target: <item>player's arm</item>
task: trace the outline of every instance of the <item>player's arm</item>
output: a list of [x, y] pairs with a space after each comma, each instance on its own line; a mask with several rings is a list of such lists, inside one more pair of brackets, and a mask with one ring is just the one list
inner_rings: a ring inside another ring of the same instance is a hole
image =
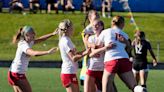
[[156, 66], [157, 64], [157, 60], [154, 53], [152, 49], [149, 50], [149, 51], [153, 59], [153, 66]]
[[95, 45], [88, 42], [88, 39], [90, 35], [89, 34], [85, 34], [83, 38], [83, 40], [85, 47], [94, 47]]
[[36, 39], [35, 38], [34, 44], [42, 42], [55, 35], [58, 33], [58, 29], [57, 28], [54, 32], [44, 35]]
[[133, 57], [132, 54], [132, 47], [131, 43], [132, 43], [130, 39], [128, 39], [128, 40], [130, 44], [130, 46], [125, 48], [129, 56], [129, 57]]
[[147, 47], [148, 45], [148, 49], [153, 59], [153, 66], [156, 66], [157, 64], [157, 60], [155, 55], [153, 51], [150, 43], [148, 41]]
[[94, 57], [95, 55], [99, 53], [104, 52], [117, 46], [113, 43], [110, 43], [106, 46], [97, 46], [100, 47], [96, 49], [94, 48], [91, 49], [91, 53], [89, 55], [90, 57]]
[[27, 54], [31, 56], [40, 56], [54, 53], [55, 52], [59, 49], [55, 47], [53, 48], [49, 49], [51, 50], [44, 51], [40, 51], [34, 50], [30, 48], [29, 47], [26, 51], [26, 55]]
[[76, 51], [72, 50], [71, 49], [68, 53], [68, 55], [73, 62], [76, 62], [80, 59], [86, 55], [88, 55], [90, 51], [90, 49], [87, 49], [87, 50], [80, 52], [76, 53]]
[[116, 36], [118, 40], [122, 43], [126, 44], [126, 50], [127, 52], [131, 52], [132, 48], [131, 44], [131, 40], [129, 39], [127, 39], [121, 35], [118, 35]]

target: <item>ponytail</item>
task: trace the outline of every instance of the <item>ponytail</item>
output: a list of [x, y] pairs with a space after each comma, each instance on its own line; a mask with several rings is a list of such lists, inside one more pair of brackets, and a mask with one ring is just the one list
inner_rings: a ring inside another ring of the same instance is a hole
[[122, 16], [117, 16], [113, 17], [113, 18], [111, 22], [112, 26], [115, 25], [119, 27], [122, 23], [124, 23], [125, 20], [124, 19]]
[[13, 36], [13, 38], [12, 43], [15, 44], [21, 39], [21, 35], [23, 28], [20, 28], [17, 33], [17, 34]]
[[12, 43], [15, 44], [20, 40], [25, 40], [25, 34], [27, 34], [29, 32], [34, 32], [33, 28], [30, 26], [25, 26], [21, 28], [20, 28], [15, 36], [13, 36], [13, 38]]

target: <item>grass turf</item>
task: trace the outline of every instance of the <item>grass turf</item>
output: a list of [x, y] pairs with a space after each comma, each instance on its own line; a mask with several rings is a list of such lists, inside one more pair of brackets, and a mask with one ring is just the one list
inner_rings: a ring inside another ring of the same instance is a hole
[[[76, 46], [78, 50], [80, 50], [84, 48], [84, 46], [82, 42], [82, 39], [80, 34], [83, 29], [82, 22], [85, 18], [84, 14], [77, 12], [76, 13], [76, 14], [69, 13], [65, 14], [59, 13], [58, 15], [56, 14], [28, 14], [24, 15], [20, 14], [15, 14], [1, 13], [0, 16], [0, 58], [3, 60], [12, 60], [14, 57], [16, 49], [16, 48], [17, 47], [12, 44], [11, 43], [13, 35], [16, 34], [17, 30], [21, 27], [25, 25], [31, 25], [35, 30], [37, 34], [37, 37], [51, 32], [56, 28], [60, 21], [67, 18], [73, 21], [75, 31], [74, 32], [73, 39], [72, 39]], [[164, 38], [163, 34], [164, 34], [163, 28], [164, 20], [164, 14], [156, 13], [133, 13], [134, 17], [140, 29], [146, 32], [146, 36], [150, 41], [152, 44], [155, 53], [157, 52], [156, 47], [157, 47], [157, 43], [160, 42], [160, 46], [159, 59], [160, 61], [164, 61], [164, 57], [162, 57], [164, 54], [164, 43]], [[54, 46], [57, 46], [58, 40], [57, 36], [55, 36], [44, 42], [34, 46], [34, 49], [39, 50], [46, 50]], [[130, 20], [127, 16], [127, 13], [115, 12], [112, 14], [116, 15], [120, 15], [125, 16], [126, 22], [125, 31], [129, 36], [132, 40], [133, 38], [134, 31], [135, 27], [134, 26], [130, 24]], [[58, 53], [51, 55], [39, 57], [35, 57], [31, 59], [33, 60], [61, 60], [59, 52]], [[106, 18], [100, 18], [104, 21], [105, 25], [105, 29], [106, 28], [110, 27], [110, 20], [112, 19]], [[149, 60], [153, 60], [150, 57], [149, 58]]]
[[[33, 92], [65, 92], [65, 90], [62, 86], [60, 78], [60, 69], [54, 68], [29, 68], [29, 70], [27, 72], [27, 77], [32, 87]], [[150, 70], [148, 79], [147, 83], [148, 89], [149, 92], [163, 92], [164, 89], [162, 85], [163, 85], [164, 81], [163, 76], [164, 78], [164, 71], [162, 70]], [[0, 85], [0, 92], [12, 92], [13, 90], [11, 86], [10, 87], [7, 81], [7, 74], [8, 68], [0, 68], [1, 72]], [[115, 82], [118, 89], [118, 92], [132, 92], [128, 90], [128, 89], [116, 75]], [[81, 85], [80, 88], [81, 92], [83, 92], [83, 88]], [[78, 74], [79, 76], [79, 71]]]

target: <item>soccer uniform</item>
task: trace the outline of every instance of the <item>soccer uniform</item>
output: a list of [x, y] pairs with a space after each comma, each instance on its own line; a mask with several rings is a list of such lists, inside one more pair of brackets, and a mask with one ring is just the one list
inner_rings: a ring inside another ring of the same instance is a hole
[[18, 47], [16, 52], [16, 56], [15, 56], [14, 60], [13, 60], [8, 73], [8, 80], [11, 85], [14, 85], [17, 80], [21, 79], [26, 78], [25, 75], [25, 74], [27, 70], [30, 58], [30, 56], [25, 53], [27, 53], [27, 49], [32, 48], [32, 47], [34, 43], [34, 41], [33, 41], [30, 43], [25, 42], [27, 41], [21, 40], [18, 42]]
[[113, 73], [122, 73], [126, 72], [131, 71], [132, 67], [132, 65], [128, 58], [129, 58], [129, 57], [125, 49], [126, 45], [127, 44], [121, 43], [118, 39], [117, 41], [117, 36], [118, 36], [122, 35], [124, 38], [128, 40], [128, 35], [120, 29], [116, 27], [112, 27], [114, 28], [105, 29], [107, 30], [102, 31], [99, 37], [99, 41], [105, 45], [106, 46], [111, 42], [116, 44], [116, 47], [108, 50], [105, 52], [105, 56], [104, 61], [105, 65], [104, 67], [108, 72]]
[[77, 62], [73, 62], [68, 55], [68, 54], [71, 50], [75, 50], [75, 47], [70, 38], [66, 36], [62, 36], [59, 42], [59, 47], [61, 56], [63, 63], [62, 61], [61, 78], [62, 82], [64, 87], [66, 87], [70, 85], [71, 83], [78, 84], [77, 78], [76, 75], [78, 67], [78, 63]]
[[[88, 65], [88, 70], [97, 71], [103, 71], [104, 67], [104, 62], [103, 64], [104, 58], [104, 53], [99, 53], [97, 54], [93, 57], [91, 57], [89, 62]], [[94, 43], [95, 45], [98, 41], [98, 37], [95, 35], [91, 35], [93, 36], [90, 36], [88, 40], [89, 42], [90, 43]]]
[[[88, 66], [87, 75], [92, 77], [95, 78], [95, 83], [98, 89], [101, 90], [102, 90], [102, 85], [101, 87], [102, 83], [102, 78], [104, 67], [104, 61], [103, 63], [104, 59], [104, 53], [102, 52], [103, 53], [99, 53], [90, 58], [89, 63], [88, 61]], [[95, 35], [93, 35], [89, 37], [88, 42], [91, 43], [97, 44], [98, 42], [98, 37]]]
[[133, 69], [136, 71], [142, 70], [146, 70], [147, 72], [148, 68], [147, 63], [148, 65], [147, 56], [147, 50], [151, 50], [152, 49], [150, 43], [149, 42], [145, 40], [141, 40], [141, 44], [135, 44], [134, 42], [134, 51], [135, 57], [134, 55]]

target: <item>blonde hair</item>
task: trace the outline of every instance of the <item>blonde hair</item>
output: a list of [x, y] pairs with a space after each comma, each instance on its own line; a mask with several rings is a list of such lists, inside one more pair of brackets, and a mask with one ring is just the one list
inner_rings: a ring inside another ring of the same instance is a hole
[[68, 30], [67, 29], [71, 26], [73, 25], [71, 21], [68, 19], [64, 19], [64, 20], [60, 22], [58, 26], [59, 38], [60, 39], [62, 35], [66, 33]]
[[85, 28], [86, 27], [86, 23], [87, 21], [90, 22], [89, 19], [93, 13], [96, 13], [96, 19], [99, 19], [100, 17], [97, 11], [95, 10], [89, 10], [86, 15], [85, 18], [84, 22], [83, 23], [83, 27]]
[[13, 38], [12, 43], [15, 44], [20, 40], [25, 40], [25, 35], [29, 32], [34, 32], [33, 28], [30, 26], [23, 26], [25, 27], [21, 27], [18, 31], [17, 34], [13, 36]]

